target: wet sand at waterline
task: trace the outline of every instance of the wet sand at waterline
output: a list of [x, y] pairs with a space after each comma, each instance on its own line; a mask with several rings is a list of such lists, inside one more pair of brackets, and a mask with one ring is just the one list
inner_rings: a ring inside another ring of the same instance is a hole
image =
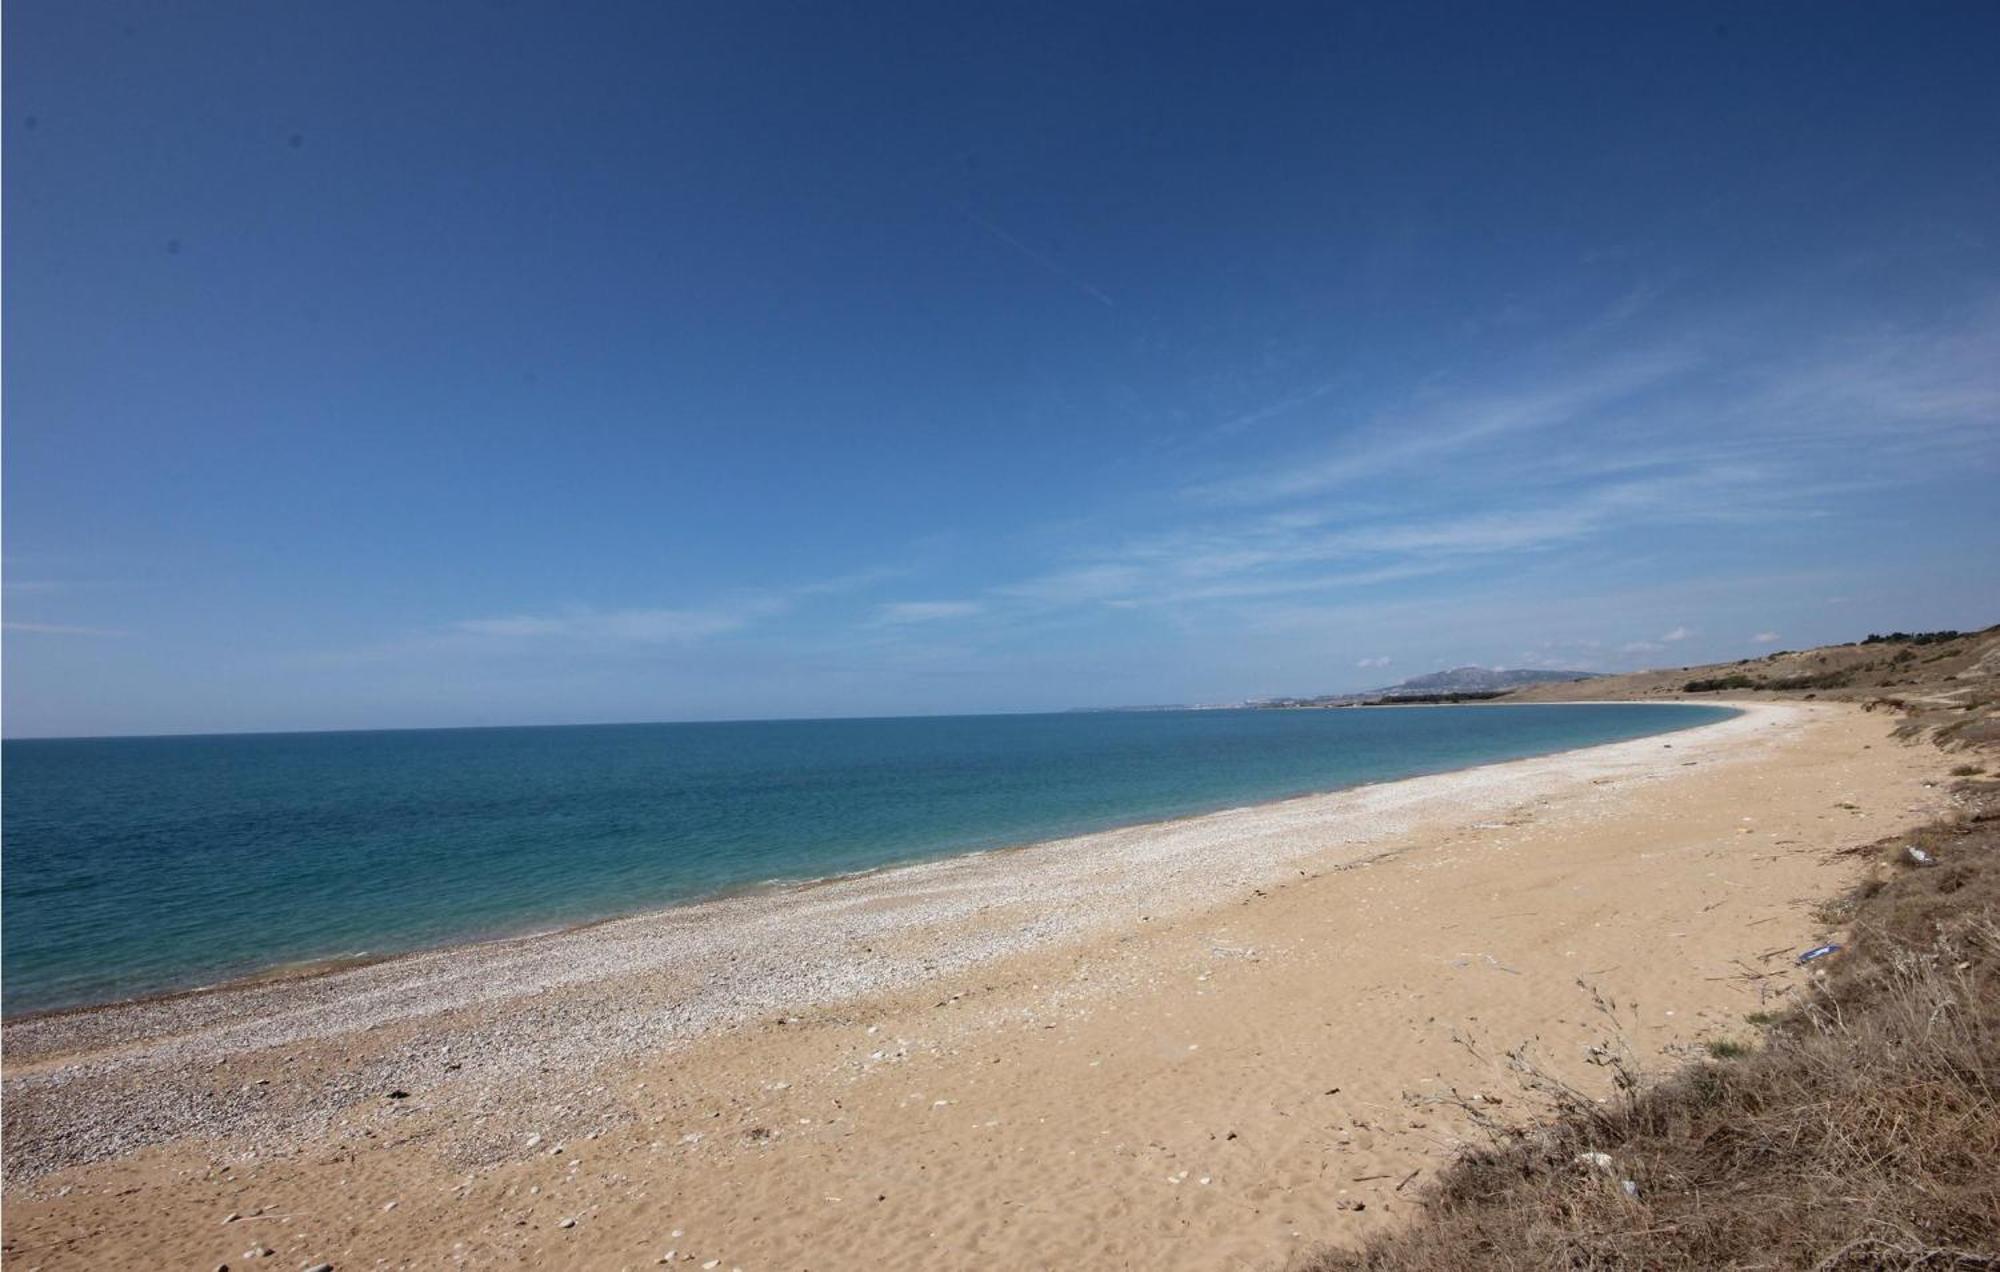
[[1756, 704], [1734, 719], [1681, 733], [1098, 834], [305, 977], [12, 1023], [6, 1028], [6, 1259], [23, 1267], [527, 1266], [777, 1268], [996, 1266], [1275, 1267], [1316, 1242], [1343, 1241], [1413, 1214], [1415, 1189], [1471, 1132], [1462, 1112], [1433, 1098], [1456, 1090], [1497, 1114], [1534, 1114], [1499, 1057], [1526, 1041], [1547, 1069], [1585, 1085], [1606, 1081], [1586, 1052], [1611, 1034], [1592, 991], [1614, 999], [1641, 1058], [1670, 1064], [1674, 1049], [1750, 1033], [1742, 1017], [1807, 976], [1791, 956], [1828, 935], [1813, 909], [1866, 868], [1838, 852], [1942, 811], [1945, 756], [1889, 737], [1895, 719], [1836, 704]]

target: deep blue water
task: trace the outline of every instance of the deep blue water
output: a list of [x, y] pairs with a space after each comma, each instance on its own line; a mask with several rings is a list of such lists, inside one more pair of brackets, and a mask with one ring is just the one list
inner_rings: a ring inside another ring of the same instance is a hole
[[1195, 711], [69, 740], [4, 742], [4, 1008], [8, 1015], [197, 985], [286, 963], [366, 952], [377, 954], [622, 914], [773, 880], [811, 878], [1617, 740], [1708, 723], [1728, 710], [1667, 704], [1311, 711]]

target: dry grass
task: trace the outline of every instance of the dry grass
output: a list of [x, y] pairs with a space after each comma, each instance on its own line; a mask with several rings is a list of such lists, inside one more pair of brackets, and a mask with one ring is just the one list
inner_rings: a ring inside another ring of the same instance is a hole
[[1994, 689], [2000, 682], [2000, 625], [1943, 639], [1932, 639], [1933, 634], [1785, 651], [1730, 663], [1657, 669], [1571, 683], [1542, 684], [1509, 692], [1502, 702], [1559, 701], [1606, 698], [1639, 700], [1711, 692], [1771, 694], [1876, 703], [1925, 717], [1925, 728], [1955, 727], [1973, 732], [1961, 740], [1973, 746], [2000, 741], [2000, 723], [1992, 709]]
[[[1792, 1010], [1745, 1023], [1752, 1046], [1732, 1042], [1659, 1084], [1644, 1084], [1616, 1046], [1602, 1053], [1617, 1078], [1615, 1095], [1605, 1103], [1550, 1078], [1520, 1052], [1509, 1058], [1524, 1082], [1554, 1101], [1553, 1119], [1522, 1131], [1478, 1114], [1491, 1143], [1451, 1165], [1427, 1194], [1427, 1218], [1355, 1251], [1328, 1251], [1307, 1264], [1315, 1272], [1351, 1269], [1703, 1268], [1896, 1269], [2000, 1268], [2000, 821], [1970, 818], [1928, 828], [1922, 839], [1940, 864], [1923, 870], [1906, 864], [1903, 836], [1877, 847], [1890, 866], [1846, 901], [1847, 947]], [[1976, 804], [1989, 792], [1967, 790]]]

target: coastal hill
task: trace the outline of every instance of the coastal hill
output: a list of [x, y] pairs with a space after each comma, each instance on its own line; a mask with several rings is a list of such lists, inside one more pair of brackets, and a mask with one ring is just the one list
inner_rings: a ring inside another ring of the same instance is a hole
[[1545, 669], [1498, 669], [1469, 665], [1412, 677], [1392, 686], [1350, 693], [1297, 698], [1291, 697], [1254, 700], [1241, 705], [1264, 708], [1336, 707], [1380, 703], [1478, 699], [1496, 697], [1518, 688], [1549, 684], [1571, 684], [1594, 680], [1598, 673], [1573, 670]]
[[1384, 696], [1394, 697], [1416, 694], [1477, 692], [1507, 690], [1534, 685], [1557, 683], [1574, 683], [1595, 679], [1598, 674], [1584, 671], [1541, 669], [1495, 669], [1476, 666], [1464, 666], [1410, 678], [1395, 686], [1381, 691]]
[[1596, 679], [1600, 673], [1575, 670], [1545, 669], [1500, 669], [1469, 665], [1412, 677], [1392, 686], [1345, 693], [1260, 698], [1195, 707], [1184, 703], [1069, 708], [1072, 713], [1170, 711], [1217, 709], [1284, 709], [1342, 707], [1374, 704], [1480, 700], [1497, 697], [1519, 688], [1547, 684], [1565, 684]]
[[1713, 696], [1850, 701], [1900, 711], [1910, 717], [1906, 730], [1912, 735], [1933, 731], [1946, 744], [2000, 743], [2000, 624], [1982, 630], [1873, 634], [1860, 641], [1765, 655], [1726, 663], [1658, 669], [1595, 678], [1584, 683], [1545, 683], [1513, 690], [1499, 700], [1507, 702], [1556, 702], [1582, 700], [1638, 700]]

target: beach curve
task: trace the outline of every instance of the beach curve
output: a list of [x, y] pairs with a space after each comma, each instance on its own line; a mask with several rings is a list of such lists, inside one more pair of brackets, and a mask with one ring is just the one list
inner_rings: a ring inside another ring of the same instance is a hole
[[[10, 1024], [7, 1033], [10, 1185], [185, 1139], [228, 1153], [286, 1157], [305, 1139], [349, 1141], [380, 1117], [386, 1092], [420, 1090], [423, 1115], [444, 1127], [431, 1147], [458, 1168], [497, 1169], [522, 1156], [512, 1096], [531, 1091], [596, 1123], [637, 1124], [643, 1117], [625, 1097], [592, 1111], [562, 1093], [591, 1086], [600, 1073], [742, 1041], [740, 1026], [765, 1032], [774, 1020], [821, 1020], [957, 979], [1010, 980], [993, 968], [1078, 958], [1078, 950], [1145, 942], [1216, 919], [1249, 900], [1453, 842], [1502, 842], [1551, 812], [1584, 825], [1613, 816], [1640, 791], [1758, 770], [1818, 733], [1876, 727], [1850, 708], [1758, 705], [1731, 719], [1677, 733], [935, 862], [594, 925], [585, 929], [424, 954], [329, 974]], [[1067, 1001], [1114, 1002], [1130, 982], [1102, 971], [1088, 988], [1066, 986]], [[1889, 748], [1874, 758], [1914, 762]]]

